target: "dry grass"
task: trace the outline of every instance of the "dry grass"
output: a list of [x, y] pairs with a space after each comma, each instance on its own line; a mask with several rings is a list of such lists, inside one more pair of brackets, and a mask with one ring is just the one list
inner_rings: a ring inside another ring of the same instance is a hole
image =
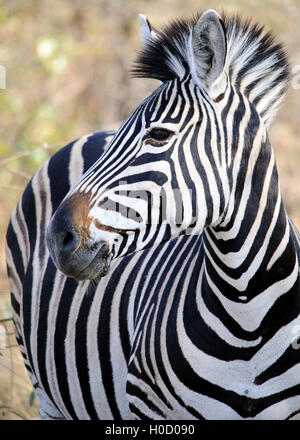
[[[11, 320], [0, 324], [0, 333], [5, 329], [6, 335], [6, 347], [0, 350], [0, 394], [1, 398], [0, 405], [0, 420], [16, 420], [33, 419], [38, 418], [38, 412], [37, 403], [33, 391], [32, 385], [26, 373], [22, 357], [13, 333], [13, 325]], [[8, 294], [2, 294], [2, 303], [8, 302]]]

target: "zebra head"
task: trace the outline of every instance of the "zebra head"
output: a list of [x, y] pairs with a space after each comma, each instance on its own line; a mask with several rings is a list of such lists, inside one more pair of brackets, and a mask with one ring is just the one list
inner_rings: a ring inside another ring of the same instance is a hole
[[187, 21], [176, 21], [159, 31], [152, 29], [146, 17], [140, 16], [144, 47], [133, 70], [134, 76], [156, 78], [162, 82], [159, 88], [143, 101], [123, 124], [100, 159], [85, 173], [78, 183], [67, 195], [51, 220], [47, 236], [49, 250], [55, 263], [66, 275], [81, 279], [92, 279], [106, 274], [111, 260], [161, 243], [183, 234], [199, 234], [206, 228], [216, 228], [229, 222], [229, 217], [234, 211], [236, 195], [251, 163], [250, 152], [261, 147], [262, 141], [266, 141], [266, 129], [285, 93], [288, 73], [284, 53], [279, 45], [274, 44], [269, 34], [263, 34], [262, 28], [236, 18], [222, 18], [212, 9]]

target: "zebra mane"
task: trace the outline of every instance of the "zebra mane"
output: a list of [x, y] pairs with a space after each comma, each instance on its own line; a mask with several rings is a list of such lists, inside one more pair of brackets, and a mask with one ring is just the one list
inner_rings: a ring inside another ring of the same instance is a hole
[[[289, 79], [289, 66], [285, 52], [281, 44], [275, 43], [273, 37], [269, 32], [265, 32], [263, 27], [249, 20], [245, 20], [236, 15], [228, 17], [223, 13], [221, 17], [224, 26], [227, 40], [227, 55], [225, 65], [225, 70], [232, 85], [251, 101], [268, 127], [287, 91]], [[149, 38], [139, 56], [132, 70], [133, 77], [155, 78], [163, 82], [182, 77], [189, 72], [189, 58], [188, 43], [191, 33], [201, 14], [198, 14], [186, 20], [180, 19], [172, 22], [164, 27], [159, 31], [155, 30], [155, 38]]]

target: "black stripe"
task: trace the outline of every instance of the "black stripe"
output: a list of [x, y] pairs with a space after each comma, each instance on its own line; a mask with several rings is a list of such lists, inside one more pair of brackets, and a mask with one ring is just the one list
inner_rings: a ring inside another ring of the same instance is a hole
[[74, 409], [71, 399], [69, 387], [67, 380], [66, 351], [65, 353], [65, 342], [70, 311], [72, 303], [74, 297], [71, 293], [75, 291], [78, 284], [76, 280], [67, 277], [60, 299], [55, 324], [54, 347], [54, 359], [56, 367], [56, 375], [60, 393], [64, 403], [72, 419], [79, 419]]

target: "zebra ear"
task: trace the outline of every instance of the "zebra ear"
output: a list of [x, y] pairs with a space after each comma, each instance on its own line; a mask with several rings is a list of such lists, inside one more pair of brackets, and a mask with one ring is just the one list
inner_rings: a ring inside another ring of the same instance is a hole
[[144, 47], [145, 45], [146, 47], [147, 41], [154, 39], [157, 35], [157, 32], [153, 29], [149, 21], [145, 15], [141, 14], [139, 14], [140, 25], [140, 29], [141, 41]]
[[218, 98], [221, 94], [225, 92], [227, 83], [227, 79], [224, 68], [227, 50], [227, 45], [225, 27], [219, 15], [214, 10], [210, 9], [201, 15], [194, 28], [192, 34], [192, 48], [194, 65], [192, 71], [199, 86], [205, 89], [210, 96], [214, 99]]

